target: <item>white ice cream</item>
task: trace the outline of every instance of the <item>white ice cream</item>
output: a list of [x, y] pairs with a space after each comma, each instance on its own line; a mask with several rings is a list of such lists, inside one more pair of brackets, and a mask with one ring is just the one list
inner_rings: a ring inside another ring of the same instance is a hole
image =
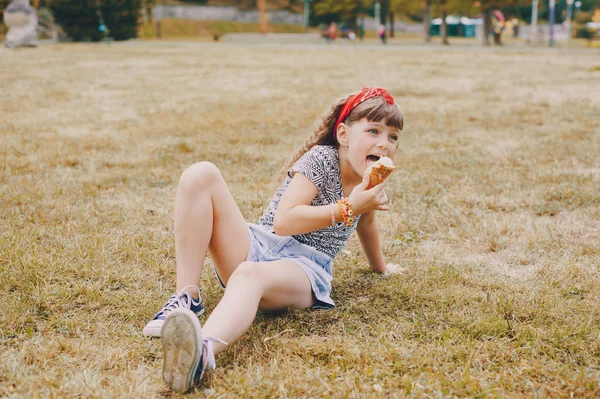
[[371, 167], [376, 167], [382, 165], [388, 167], [393, 167], [393, 163], [391, 159], [388, 157], [381, 157], [380, 159], [371, 165]]
[[365, 173], [370, 174], [373, 168], [376, 168], [380, 166], [384, 166], [386, 167], [393, 168], [394, 167], [393, 163], [391, 159], [387, 157], [381, 157], [380, 159], [374, 162], [368, 164], [367, 169], [366, 167]]

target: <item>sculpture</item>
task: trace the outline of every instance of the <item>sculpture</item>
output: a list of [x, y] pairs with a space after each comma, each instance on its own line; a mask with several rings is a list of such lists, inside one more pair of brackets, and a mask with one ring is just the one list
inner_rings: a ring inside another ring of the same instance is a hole
[[5, 39], [5, 45], [7, 48], [22, 47], [37, 47], [37, 34], [38, 18], [35, 9], [29, 4], [29, 0], [13, 0], [4, 11], [4, 22], [8, 29]]

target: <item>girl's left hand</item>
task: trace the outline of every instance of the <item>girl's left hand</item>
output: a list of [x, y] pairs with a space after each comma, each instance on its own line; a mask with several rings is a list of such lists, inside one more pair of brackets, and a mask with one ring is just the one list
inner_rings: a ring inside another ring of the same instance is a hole
[[399, 274], [401, 275], [406, 274], [407, 269], [402, 267], [399, 264], [387, 263], [385, 269], [383, 273], [385, 275], [395, 274]]

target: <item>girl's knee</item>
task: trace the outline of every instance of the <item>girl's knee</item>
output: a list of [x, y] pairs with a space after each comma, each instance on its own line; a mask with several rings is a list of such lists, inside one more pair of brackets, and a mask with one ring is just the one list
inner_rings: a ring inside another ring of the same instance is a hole
[[222, 178], [220, 171], [215, 165], [209, 162], [198, 162], [188, 167], [182, 174], [179, 182], [179, 186], [185, 189], [191, 189], [206, 188], [218, 180]]
[[240, 279], [244, 281], [248, 281], [257, 279], [260, 280], [262, 269], [261, 265], [256, 262], [252, 262], [246, 261], [239, 264], [230, 277], [228, 281], [232, 281], [235, 279]]

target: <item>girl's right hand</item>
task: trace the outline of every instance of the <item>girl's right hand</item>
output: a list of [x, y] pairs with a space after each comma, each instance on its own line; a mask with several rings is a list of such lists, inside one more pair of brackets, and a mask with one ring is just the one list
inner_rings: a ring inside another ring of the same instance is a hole
[[374, 210], [389, 211], [389, 207], [387, 205], [389, 200], [385, 192], [383, 183], [380, 184], [368, 190], [366, 189], [369, 183], [370, 179], [368, 174], [365, 174], [361, 183], [354, 188], [348, 198], [348, 201], [354, 213], [358, 215]]

